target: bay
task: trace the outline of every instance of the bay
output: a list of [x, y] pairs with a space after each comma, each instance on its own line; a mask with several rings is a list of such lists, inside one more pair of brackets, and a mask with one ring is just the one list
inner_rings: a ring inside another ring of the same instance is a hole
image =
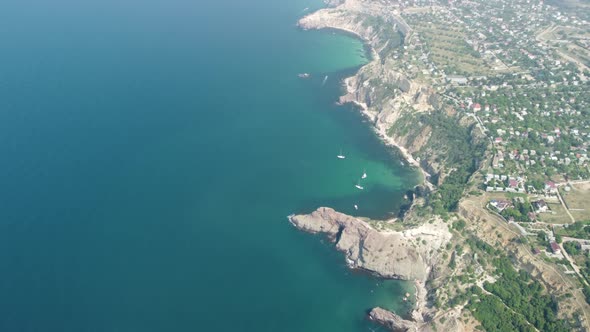
[[[210, 2], [184, 0], [26, 1], [4, 0], [0, 5], [0, 52], [0, 185], [0, 331], [368, 331], [365, 310], [378, 305], [403, 313], [409, 309], [400, 299], [410, 285], [394, 281], [384, 281], [346, 269], [343, 258], [325, 239], [296, 231], [285, 217], [327, 205], [347, 213], [378, 218], [397, 212], [405, 192], [418, 181], [416, 172], [401, 166], [397, 156], [381, 144], [356, 110], [333, 104], [341, 92], [339, 81], [367, 61], [360, 41], [333, 32], [301, 31], [294, 26], [300, 16], [323, 5], [318, 1], [229, 0]], [[362, 192], [353, 187], [365, 168], [368, 175]], [[296, 76], [304, 71], [313, 74], [307, 81]], [[336, 159], [341, 148], [347, 159]]]

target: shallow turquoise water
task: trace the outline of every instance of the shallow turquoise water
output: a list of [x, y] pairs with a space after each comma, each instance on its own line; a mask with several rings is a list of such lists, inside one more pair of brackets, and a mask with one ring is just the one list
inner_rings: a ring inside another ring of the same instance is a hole
[[[346, 269], [343, 258], [323, 238], [298, 232], [285, 220], [289, 213], [310, 211], [323, 204], [354, 214], [353, 204], [359, 204], [359, 215], [381, 217], [397, 210], [404, 192], [415, 183], [416, 173], [400, 166], [397, 158], [381, 145], [355, 110], [333, 105], [339, 93], [338, 80], [365, 61], [360, 41], [328, 32], [300, 31], [293, 26], [305, 7], [319, 8], [319, 1], [280, 2], [260, 0], [245, 3], [234, 0], [206, 3], [186, 0], [26, 1], [7, 0], [0, 3], [0, 50], [3, 55], [0, 64], [0, 273], [0, 331], [368, 331], [363, 312], [376, 304], [404, 312], [400, 299], [404, 284], [393, 281], [384, 282]], [[353, 187], [365, 168], [368, 174], [362, 192]], [[312, 80], [297, 79], [299, 72], [312, 72]], [[335, 158], [341, 148], [347, 156], [346, 161]]]

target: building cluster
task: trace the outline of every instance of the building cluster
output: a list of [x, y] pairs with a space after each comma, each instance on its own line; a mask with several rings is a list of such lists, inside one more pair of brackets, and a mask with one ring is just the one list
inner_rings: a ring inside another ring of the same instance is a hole
[[[425, 80], [435, 88], [448, 106], [473, 118], [476, 124], [487, 136], [493, 146], [493, 168], [504, 173], [518, 174], [522, 177], [540, 175], [551, 177], [557, 175], [573, 180], [590, 178], [590, 164], [589, 160], [590, 136], [590, 69], [580, 62], [570, 61], [572, 56], [563, 53], [563, 45], [574, 45], [590, 58], [590, 36], [586, 31], [590, 21], [579, 13], [562, 11], [558, 8], [542, 1], [515, 0], [452, 2], [424, 1], [403, 1], [399, 7], [399, 13], [413, 29], [401, 53], [399, 63], [411, 78]], [[518, 190], [507, 184], [503, 188]]]
[[512, 176], [493, 174], [487, 173], [484, 182], [486, 186], [486, 192], [503, 192], [522, 193], [526, 193], [525, 184], [526, 178], [518, 176]]

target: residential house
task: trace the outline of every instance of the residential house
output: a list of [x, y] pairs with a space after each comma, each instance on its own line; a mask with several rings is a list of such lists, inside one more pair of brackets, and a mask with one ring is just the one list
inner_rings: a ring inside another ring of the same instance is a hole
[[536, 213], [543, 213], [548, 211], [549, 209], [548, 205], [547, 204], [544, 200], [539, 200], [531, 203]]
[[556, 254], [560, 254], [561, 252], [561, 250], [559, 246], [556, 242], [551, 242], [550, 244], [552, 252]]
[[507, 208], [512, 207], [512, 203], [510, 201], [504, 200], [491, 200], [490, 203], [490, 205], [497, 209], [500, 212]]
[[551, 181], [547, 181], [546, 183], [545, 181], [545, 191], [551, 193], [557, 193], [557, 187], [555, 183]]

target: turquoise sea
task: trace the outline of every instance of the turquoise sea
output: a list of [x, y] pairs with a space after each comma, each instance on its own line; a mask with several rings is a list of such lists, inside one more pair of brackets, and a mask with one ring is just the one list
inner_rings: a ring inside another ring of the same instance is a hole
[[[417, 182], [417, 173], [400, 165], [399, 159], [379, 142], [355, 109], [333, 105], [341, 91], [338, 81], [367, 61], [360, 41], [333, 32], [301, 31], [294, 26], [306, 7], [321, 8], [320, 0], [271, 1], [135, 0], [3, 0], [0, 4], [0, 320], [0, 331], [337, 331], [341, 332], [379, 330], [364, 319], [366, 310], [378, 304], [404, 314], [409, 308], [400, 298], [409, 286], [398, 281], [383, 281], [346, 268], [343, 257], [323, 238], [299, 232], [287, 222], [287, 214], [307, 212], [325, 205], [362, 216], [383, 217], [398, 211], [404, 193]], [[365, 168], [368, 173], [362, 192], [353, 187]], [[296, 77], [301, 71], [313, 74], [307, 81]], [[347, 159], [336, 159], [341, 148]]]

